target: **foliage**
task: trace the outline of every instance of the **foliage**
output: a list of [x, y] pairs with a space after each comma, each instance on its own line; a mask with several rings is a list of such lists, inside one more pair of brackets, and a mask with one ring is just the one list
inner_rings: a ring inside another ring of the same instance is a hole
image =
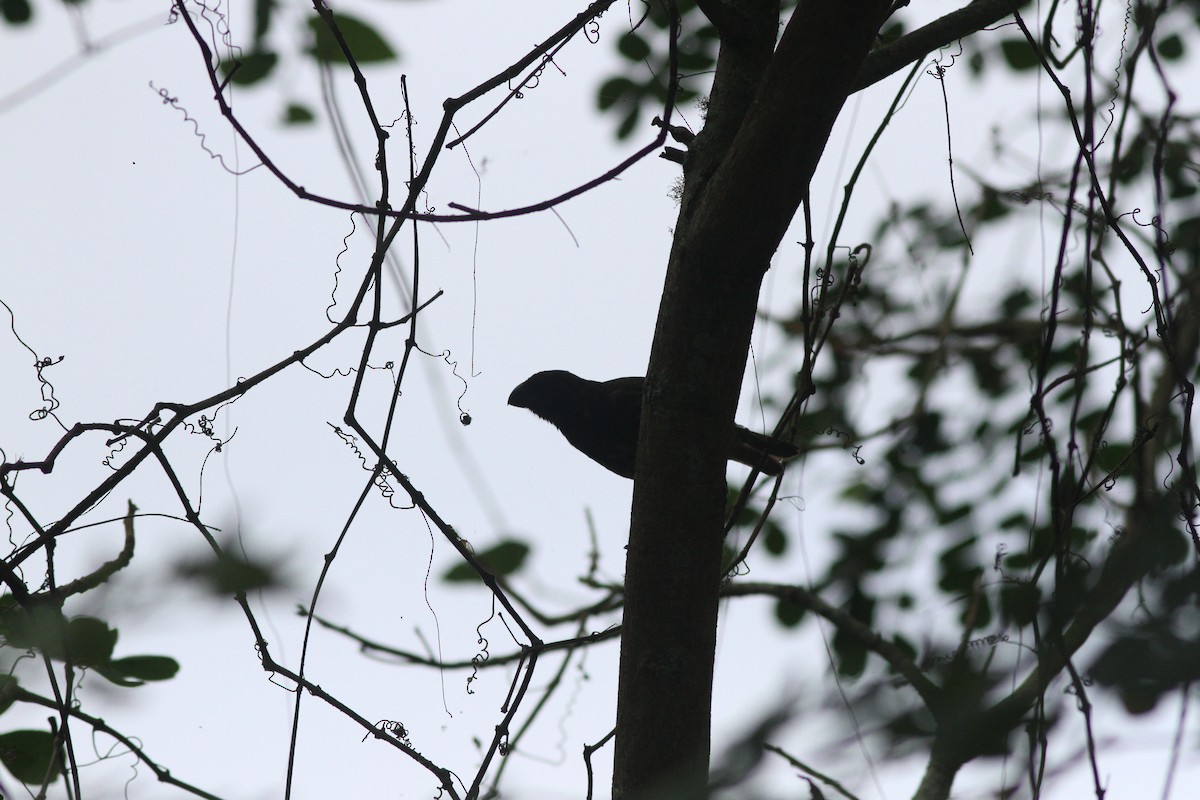
[[[782, 420], [776, 432], [803, 448], [807, 472], [837, 477], [838, 525], [826, 534], [832, 551], [808, 581], [752, 581], [748, 565], [788, 564], [801, 544], [798, 532], [776, 515], [782, 485], [749, 481], [729, 487], [724, 595], [767, 597], [782, 636], [802, 635], [820, 618], [831, 625], [832, 666], [860, 722], [900, 753], [937, 752], [950, 775], [973, 758], [1025, 755], [1032, 795], [1043, 791], [1050, 737], [1080, 716], [1097, 776], [1091, 704], [1111, 692], [1131, 714], [1146, 714], [1171, 696], [1187, 697], [1197, 677], [1199, 584], [1193, 383], [1200, 358], [1200, 114], [1183, 105], [1170, 68], [1194, 58], [1198, 3], [1130, 3], [1127, 14], [1096, 21], [1093, 4], [1051, 5], [1036, 19], [1029, 4], [995, 31], [980, 25], [930, 46], [890, 71], [918, 60], [851, 174], [833, 229], [818, 242], [811, 205], [803, 210], [803, 262], [776, 266], [801, 287], [796, 307], [768, 321], [787, 338], [787, 361], [772, 367], [788, 388], [762, 400]], [[379, 194], [370, 200], [320, 197], [298, 185], [262, 154], [271, 171], [300, 197], [371, 220], [376, 248], [349, 312], [286, 358], [195, 403], [164, 402], [129, 421], [68, 425], [53, 454], [37, 462], [5, 458], [0, 476], [11, 533], [21, 526], [27, 538], [6, 557], [0, 624], [7, 656], [38, 663], [53, 693], [35, 693], [23, 672], [0, 677], [0, 715], [23, 703], [55, 713], [52, 729], [0, 732], [0, 764], [36, 792], [66, 774], [79, 794], [80, 768], [66, 724], [72, 720], [126, 745], [160, 778], [197, 795], [205, 791], [171, 778], [130, 739], [77, 706], [79, 676], [93, 672], [120, 689], [174, 678], [180, 664], [164, 655], [117, 656], [118, 630], [97, 615], [66, 613], [64, 603], [98, 589], [131, 560], [135, 510], [130, 503], [122, 556], [67, 586], [56, 584], [54, 541], [69, 539], [97, 504], [137, 471], [159, 470], [177, 492], [177, 512], [214, 555], [176, 571], [239, 605], [265, 670], [294, 689], [297, 714], [304, 692], [395, 749], [449, 797], [478, 796], [500, 786], [505, 761], [579, 652], [615, 634], [623, 587], [600, 579], [594, 564], [581, 579], [595, 596], [568, 613], [550, 614], [520, 591], [536, 551], [514, 534], [477, 554], [396, 462], [389, 440], [410, 357], [421, 349], [415, 320], [440, 294], [421, 294], [414, 271], [407, 313], [390, 319], [382, 310], [383, 264], [402, 227], [417, 222], [477, 222], [541, 210], [601, 185], [662, 146], [668, 133], [687, 143], [670, 116], [705, 96], [718, 56], [717, 26], [690, 0], [676, 6], [647, 2], [612, 39], [621, 66], [595, 92], [619, 139], [646, 135], [648, 116], [659, 115], [657, 136], [614, 170], [555, 198], [504, 211], [423, 212], [420, 200], [458, 112], [503, 85], [510, 94], [483, 117], [485, 123], [536, 80], [561, 46], [597, 30], [601, 2], [486, 82], [452, 99], [425, 158], [401, 168], [371, 105], [360, 67], [393, 63], [401, 51], [365, 17], [321, 8], [305, 19], [302, 56], [355, 76], [378, 143]], [[488, 592], [522, 642], [511, 655], [482, 651], [467, 663], [453, 663], [376, 640], [316, 613], [325, 571], [301, 614], [370, 654], [428, 667], [481, 670], [516, 663], [509, 697], [486, 731], [466, 779], [422, 753], [408, 727], [395, 721], [372, 722], [270, 648], [246, 593], [279, 584], [276, 567], [237, 555], [215, 540], [162, 446], [170, 434], [186, 432], [208, 439], [213, 456], [227, 444], [211, 427], [221, 410], [351, 331], [365, 332], [337, 437], [369, 474], [363, 494], [408, 502], [458, 555], [440, 580]], [[896, 122], [922, 69], [930, 81], [969, 80], [983, 92], [1000, 79], [1047, 98], [1033, 120], [1042, 137], [1071, 145], [1030, 164], [1022, 117], [995, 135], [989, 159], [961, 158], [950, 103], [929, 129], [948, 132], [950, 179], [942, 197], [897, 196], [874, 223], [846, 224], [864, 192], [862, 174], [878, 138]], [[228, 82], [251, 88], [278, 79], [287, 55], [277, 35], [278, 3], [260, 1], [246, 42], [215, 54], [195, 24], [228, 22], [204, 6], [179, 7], [226, 117]], [[23, 502], [16, 474], [54, 471], [54, 457], [90, 432], [138, 450], [61, 517], [47, 522]], [[392, 374], [384, 423], [363, 411], [361, 376], [372, 368]], [[874, 56], [881, 63], [923, 30], [903, 12], [882, 29]], [[529, 709], [538, 657], [564, 652], [560, 670]], [[787, 715], [782, 711], [747, 739], [755, 762], [767, 751], [795, 760], [766, 741]], [[25, 0], [6, 0], [0, 6], [6, 24], [22, 25], [36, 15]], [[288, 123], [314, 123], [319, 113], [295, 100], [282, 113]], [[398, 359], [378, 341], [392, 328], [409, 329]], [[1046, 233], [1045, 255], [1003, 247], [1029, 240]], [[551, 642], [539, 636], [564, 624], [570, 630]], [[35, 358], [39, 382], [51, 360]], [[58, 419], [49, 400], [42, 418]]]

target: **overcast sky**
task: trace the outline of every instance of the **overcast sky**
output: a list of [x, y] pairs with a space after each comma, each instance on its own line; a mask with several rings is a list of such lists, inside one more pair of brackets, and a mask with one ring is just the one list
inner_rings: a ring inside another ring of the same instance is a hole
[[[113, 47], [80, 58], [79, 27], [61, 7], [39, 4], [37, 23], [18, 32], [0, 27], [0, 57], [8, 96], [0, 92], [0, 181], [4, 186], [0, 296], [14, 312], [16, 333], [41, 357], [64, 360], [48, 370], [63, 423], [141, 419], [157, 401], [193, 402], [255, 373], [319, 337], [346, 306], [370, 259], [371, 239], [349, 214], [302, 201], [281, 186], [219, 117], [197, 48], [183, 26], [147, 23], [146, 5], [99, 2], [81, 17], [91, 41], [145, 22]], [[650, 157], [616, 180], [551, 212], [501, 221], [420, 226], [421, 299], [444, 292], [419, 318], [420, 353], [406, 375], [392, 454], [441, 515], [480, 550], [508, 535], [530, 540], [536, 549], [517, 586], [552, 613], [596, 597], [575, 580], [587, 571], [589, 512], [597, 534], [601, 576], [621, 578], [631, 483], [595, 466], [529, 413], [504, 404], [511, 388], [533, 372], [560, 367], [597, 380], [644, 373], [676, 207], [669, 193], [679, 167]], [[197, 532], [170, 518], [143, 518], [133, 567], [71, 611], [100, 615], [122, 631], [117, 654], [165, 653], [183, 664], [176, 680], [123, 691], [89, 675], [81, 693], [85, 708], [141, 742], [149, 755], [182, 779], [231, 798], [280, 797], [294, 696], [267, 681], [242, 614], [173, 579], [174, 560], [205, 552]], [[222, 411], [214, 430], [231, 442], [216, 454], [209, 439], [179, 431], [168, 450], [206, 521], [285, 571], [288, 587], [253, 600], [277, 659], [296, 667], [303, 627], [294, 607], [308, 601], [321, 566], [368, 476], [332, 426], [341, 424], [362, 337], [352, 332], [307, 362], [316, 373], [294, 367]], [[616, 6], [602, 21], [597, 45], [580, 39], [565, 49], [538, 83], [462, 148], [443, 155], [426, 203], [504, 209], [552, 196], [602, 173], [655, 135], [648, 125], [622, 144], [595, 110], [595, 88], [617, 68], [612, 42], [628, 25], [628, 9]], [[477, 627], [492, 613], [489, 594], [439, 583], [455, 554], [416, 510], [396, 510], [374, 492], [339, 553], [319, 606], [325, 616], [382, 642], [459, 660], [479, 652]], [[714, 721], [718, 748], [790, 695], [799, 719], [779, 741], [831, 771], [862, 797], [907, 797], [919, 779], [920, 760], [896, 765], [852, 741], [832, 753], [820, 747], [851, 715], [829, 692], [828, 662], [818, 629], [781, 636], [765, 600], [723, 605]], [[446, 97], [460, 94], [517, 59], [583, 7], [543, 0], [513, 3], [360, 3], [348, 7], [386, 30], [402, 55], [399, 65], [367, 70], [380, 119], [401, 118], [400, 75], [406, 74], [419, 155], [424, 156]], [[309, 654], [308, 677], [370, 719], [402, 720], [418, 750], [468, 780], [475, 766], [473, 737], [490, 737], [512, 668], [484, 670], [468, 692], [465, 672], [399, 667], [362, 658], [347, 640], [322, 631]], [[614, 721], [616, 642], [572, 660], [554, 700], [508, 767], [514, 796], [582, 797], [581, 747], [602, 738]], [[294, 182], [322, 195], [358, 201], [325, 123], [317, 74], [305, 59], [292, 59], [267, 87], [234, 92], [237, 116]], [[296, 797], [432, 797], [429, 776], [313, 698], [304, 698]], [[866, 241], [873, 215], [893, 195], [944, 194], [946, 169], [941, 88], [926, 76], [887, 137], [845, 241]], [[822, 555], [837, 471], [852, 465], [844, 458], [789, 471], [779, 519], [802, 545], [785, 562], [753, 561], [754, 576], [802, 581]], [[53, 420], [29, 420], [42, 395], [27, 350], [8, 332], [0, 336], [0, 445], [7, 460], [43, 458], [63, 432]], [[846, 171], [896, 90], [891, 81], [851, 99], [827, 151], [814, 195], [818, 228], [827, 231]], [[72, 446], [51, 475], [23, 474], [18, 487], [43, 522], [55, 519], [107, 474], [105, 440], [97, 436]], [[1104, 756], [1114, 797], [1137, 796], [1140, 769], [1162, 775], [1171, 723], [1128, 719], [1101, 706], [1097, 728], [1122, 730], [1127, 742]], [[99, 737], [84, 779], [93, 796], [174, 797], [128, 755], [99, 760], [111, 744]], [[963, 161], [985, 152], [995, 102], [964, 76], [947, 84]], [[91, 520], [120, 517], [131, 499], [144, 511], [179, 514], [162, 474], [146, 465], [94, 511]], [[408, 329], [397, 329], [382, 339], [363, 396], [364, 417], [377, 429]], [[120, 525], [107, 525], [63, 539], [60, 568], [80, 574], [120, 549]], [[798, 290], [800, 249], [790, 236], [763, 291], [765, 308], [786, 313]], [[339, 71], [336, 90], [361, 164], [370, 166], [372, 138], [351, 83]], [[1021, 765], [985, 762], [965, 771], [962, 786], [1020, 782]], [[755, 339], [755, 357], [772, 386], [785, 377], [764, 369], [784, 358], [782, 337], [766, 328]], [[307, 130], [278, 125], [281, 108], [298, 99], [319, 110], [321, 123]], [[277, 36], [289, 48], [302, 35], [306, 3], [292, 3]], [[492, 619], [483, 628], [492, 655], [515, 649], [503, 625]], [[412, 275], [414, 250], [407, 227], [394, 248], [399, 276]], [[806, 791], [776, 762], [768, 784], [779, 797]], [[987, 257], [1037, 256], [1038, 242], [998, 243]], [[750, 369], [739, 420], [761, 427]], [[7, 713], [0, 728], [44, 726], [43, 714]], [[542, 689], [559, 663], [548, 655], [533, 682]], [[395, 127], [390, 157], [400, 179], [402, 129]], [[398, 314], [408, 309], [399, 281], [386, 296]], [[600, 797], [607, 793], [610, 752], [598, 761]], [[245, 42], [250, 20], [234, 16], [233, 37]], [[498, 95], [462, 118], [474, 123]], [[572, 634], [563, 628], [541, 632], [547, 640]]]

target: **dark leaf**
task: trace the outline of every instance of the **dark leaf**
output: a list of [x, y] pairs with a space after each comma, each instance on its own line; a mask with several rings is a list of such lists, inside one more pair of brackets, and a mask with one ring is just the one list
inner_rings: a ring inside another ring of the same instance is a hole
[[248, 86], [265, 80], [273, 70], [278, 60], [277, 54], [267, 51], [250, 51], [233, 61], [228, 61], [221, 64], [221, 74], [228, 76], [232, 83], [243, 86]]
[[1017, 71], [1025, 71], [1037, 68], [1039, 64], [1038, 56], [1025, 38], [1009, 38], [1001, 41], [1000, 46], [1002, 56], [1011, 68]]
[[225, 596], [275, 586], [281, 583], [275, 567], [263, 561], [246, 560], [226, 550], [219, 556], [213, 555], [205, 558], [181, 562], [176, 568], [177, 573], [183, 577], [199, 581], [208, 592], [217, 596]]
[[[333, 19], [358, 65], [391, 61], [397, 58], [396, 53], [382, 36], [370, 25], [352, 16], [340, 13], [333, 13]], [[313, 44], [307, 51], [320, 61], [339, 64], [347, 64], [340, 47], [333, 33], [320, 16], [314, 15], [308, 19], [308, 26], [313, 36]]]
[[132, 656], [115, 660], [95, 668], [98, 673], [115, 684], [127, 687], [139, 686], [148, 681], [170, 680], [178, 673], [179, 665], [174, 659], [163, 656]]
[[11, 675], [0, 674], [0, 714], [3, 714], [8, 708], [12, 706], [19, 684], [18, 680], [15, 676]]
[[636, 103], [641, 89], [629, 79], [624, 77], [614, 77], [605, 82], [597, 92], [597, 105], [600, 110], [606, 110], [624, 99], [626, 94], [633, 95], [631, 101]]
[[1163, 59], [1172, 61], [1181, 59], [1185, 53], [1185, 48], [1182, 38], [1177, 34], [1169, 34], [1157, 42], [1157, 49], [1159, 54]]
[[1040, 602], [1040, 591], [1036, 585], [1024, 582], [1010, 582], [1003, 585], [1000, 591], [1000, 604], [1002, 616], [1022, 626], [1031, 623], [1036, 617]]
[[16, 778], [23, 783], [38, 785], [49, 775], [52, 781], [57, 778], [61, 771], [54, 758], [53, 746], [54, 738], [49, 732], [34, 730], [16, 730], [0, 735], [0, 762]]
[[315, 119], [314, 113], [306, 106], [295, 103], [289, 103], [285, 110], [283, 121], [285, 125], [299, 125], [312, 123]]
[[[504, 576], [516, 572], [524, 563], [530, 551], [529, 546], [523, 542], [510, 539], [501, 542], [476, 556], [479, 562], [493, 575]], [[445, 573], [443, 580], [453, 583], [474, 581], [479, 577], [475, 570], [468, 563], [460, 562]]]
[[784, 628], [793, 628], [800, 624], [804, 617], [806, 612], [804, 607], [792, 600], [785, 597], [780, 597], [776, 602], [774, 612], [777, 620]]
[[262, 40], [269, 31], [273, 13], [276, 6], [276, 0], [254, 0], [254, 31], [253, 36], [256, 43]]
[[632, 61], [640, 62], [648, 57], [651, 52], [650, 46], [641, 35], [634, 31], [628, 31], [618, 39], [617, 46], [618, 51], [626, 58]]
[[774, 556], [781, 556], [786, 552], [787, 546], [787, 538], [786, 534], [782, 528], [770, 520], [768, 520], [764, 527], [763, 534], [763, 544], [768, 553]]
[[32, 10], [27, 0], [0, 0], [0, 14], [7, 23], [14, 25], [21, 25], [29, 22], [32, 17]]
[[62, 658], [66, 655], [76, 664], [82, 666], [94, 666], [104, 664], [110, 660], [118, 637], [118, 631], [110, 627], [103, 621], [93, 617], [82, 616], [72, 618], [66, 625], [66, 654], [50, 653], [53, 657]]

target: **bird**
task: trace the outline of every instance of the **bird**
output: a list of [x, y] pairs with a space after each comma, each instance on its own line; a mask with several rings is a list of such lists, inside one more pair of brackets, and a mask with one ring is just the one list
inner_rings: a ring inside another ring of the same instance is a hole
[[[507, 401], [510, 406], [528, 409], [544, 420], [553, 424], [576, 449], [617, 475], [631, 479], [634, 475], [644, 383], [644, 377], [624, 377], [602, 382], [585, 379], [563, 369], [538, 372], [514, 388]], [[798, 449], [793, 445], [736, 425], [727, 458], [774, 476], [783, 473], [785, 460], [798, 454]]]

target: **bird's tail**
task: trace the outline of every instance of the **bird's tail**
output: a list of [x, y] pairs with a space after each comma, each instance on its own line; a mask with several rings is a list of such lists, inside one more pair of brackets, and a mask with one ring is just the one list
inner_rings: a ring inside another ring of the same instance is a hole
[[793, 444], [738, 426], [734, 449], [731, 458], [747, 466], [758, 469], [765, 474], [773, 476], [783, 473], [785, 461], [798, 455], [799, 449]]

